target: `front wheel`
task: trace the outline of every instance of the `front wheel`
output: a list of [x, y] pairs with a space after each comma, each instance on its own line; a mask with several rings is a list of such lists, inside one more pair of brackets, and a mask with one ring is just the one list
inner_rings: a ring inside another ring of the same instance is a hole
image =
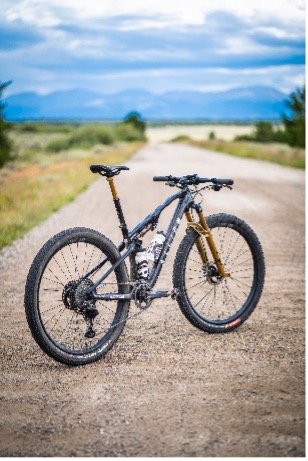
[[[176, 256], [173, 274], [173, 284], [177, 291], [177, 301], [185, 317], [195, 326], [207, 332], [216, 333], [228, 332], [239, 326], [251, 315], [259, 300], [263, 289], [265, 273], [265, 265], [262, 247], [254, 231], [242, 220], [234, 216], [225, 214], [218, 214], [207, 217], [207, 221], [226, 272], [230, 274], [229, 277], [221, 277], [204, 237], [202, 237], [193, 229], [189, 230], [180, 245]], [[201, 239], [209, 260], [206, 265], [202, 262], [197, 245], [197, 240]]]
[[[116, 262], [120, 255], [111, 241], [101, 234], [93, 230], [84, 228], [75, 228], [63, 231], [53, 237], [44, 245], [35, 258], [29, 272], [25, 289], [25, 307], [27, 320], [34, 339], [44, 351], [55, 360], [70, 365], [81, 365], [96, 361], [101, 357], [115, 344], [121, 333], [128, 314], [129, 300], [111, 301], [104, 301], [96, 300], [87, 293], [104, 273]], [[129, 293], [129, 281], [126, 267], [123, 261], [95, 290], [99, 292]], [[105, 264], [100, 268], [102, 260]]]

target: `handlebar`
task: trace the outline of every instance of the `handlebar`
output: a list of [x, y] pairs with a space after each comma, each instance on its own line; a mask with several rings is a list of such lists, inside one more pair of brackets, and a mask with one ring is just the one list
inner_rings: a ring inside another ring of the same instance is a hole
[[178, 177], [170, 175], [168, 176], [154, 176], [153, 181], [157, 181], [172, 183], [176, 184], [180, 183], [190, 185], [196, 185], [204, 183], [211, 183], [215, 185], [226, 186], [231, 186], [235, 182], [231, 179], [215, 178], [203, 178], [199, 177], [195, 174]]

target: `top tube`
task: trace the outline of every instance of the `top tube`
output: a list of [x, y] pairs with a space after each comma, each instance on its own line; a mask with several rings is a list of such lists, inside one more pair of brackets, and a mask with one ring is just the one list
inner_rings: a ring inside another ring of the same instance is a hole
[[182, 190], [169, 197], [160, 205], [156, 208], [137, 225], [133, 230], [129, 232], [128, 237], [130, 239], [135, 235], [137, 234], [152, 221], [157, 221], [162, 211], [168, 206], [175, 200], [179, 198], [183, 197], [189, 192], [185, 190]]

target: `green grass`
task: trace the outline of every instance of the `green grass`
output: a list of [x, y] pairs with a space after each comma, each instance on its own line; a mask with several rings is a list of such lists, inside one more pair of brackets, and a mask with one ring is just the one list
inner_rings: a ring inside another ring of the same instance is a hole
[[65, 204], [72, 201], [75, 197], [87, 188], [92, 181], [96, 179], [97, 175], [92, 174], [89, 169], [90, 163], [115, 164], [124, 163], [141, 147], [142, 143], [131, 143], [122, 146], [98, 147], [91, 150], [72, 150], [56, 155], [52, 155], [44, 153], [36, 154], [36, 162], [22, 159], [2, 170], [0, 177], [0, 248], [3, 248], [22, 236], [34, 226], [42, 222]]
[[171, 142], [187, 142], [192, 145], [214, 151], [221, 152], [238, 157], [264, 160], [287, 166], [304, 169], [305, 167], [305, 149], [292, 147], [286, 144], [270, 143], [262, 143], [243, 141], [227, 141], [217, 140], [197, 141], [190, 139], [186, 139], [178, 140], [176, 139]]
[[78, 122], [74, 123], [54, 122], [27, 121], [29, 122], [21, 122], [11, 123], [12, 129], [19, 132], [24, 133], [68, 133], [72, 131], [81, 124]]
[[48, 143], [45, 148], [47, 152], [57, 152], [74, 148], [80, 148], [87, 149], [98, 144], [105, 145], [111, 145], [120, 142], [145, 141], [146, 140], [143, 134], [133, 126], [129, 124], [120, 124], [116, 126], [100, 125], [85, 125], [78, 128], [71, 132], [68, 136], [56, 138]]

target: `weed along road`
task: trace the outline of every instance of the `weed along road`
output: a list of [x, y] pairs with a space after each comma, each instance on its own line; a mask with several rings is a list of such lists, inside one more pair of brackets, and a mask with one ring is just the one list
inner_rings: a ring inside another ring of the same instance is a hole
[[[114, 179], [130, 229], [175, 190], [160, 183], [153, 183], [152, 176], [159, 175], [197, 173], [201, 176], [234, 178], [234, 190], [208, 191], [202, 204], [206, 215], [221, 212], [234, 214], [247, 221], [257, 234], [263, 245], [267, 269], [264, 293], [253, 315], [238, 329], [226, 335], [211, 335], [194, 328], [181, 313], [176, 302], [167, 297], [154, 301], [150, 308], [127, 324], [118, 342], [105, 358], [93, 364], [82, 367], [67, 367], [52, 360], [41, 351], [32, 338], [25, 319], [23, 300], [26, 277], [32, 260], [45, 241], [60, 230], [76, 226], [84, 226], [96, 229], [110, 237], [116, 244], [122, 240], [108, 185], [101, 177], [88, 190], [28, 234], [0, 253], [1, 290], [0, 355], [1, 372], [0, 399], [0, 456], [252, 456], [304, 456], [304, 276], [304, 171], [253, 160], [245, 160], [184, 145], [153, 144], [145, 147], [127, 163], [131, 171], [124, 171]], [[172, 264], [177, 247], [186, 230], [183, 220], [156, 287], [163, 290], [172, 288]], [[164, 212], [157, 229], [163, 231], [170, 215]], [[137, 312], [137, 307], [132, 304], [131, 313]]]

